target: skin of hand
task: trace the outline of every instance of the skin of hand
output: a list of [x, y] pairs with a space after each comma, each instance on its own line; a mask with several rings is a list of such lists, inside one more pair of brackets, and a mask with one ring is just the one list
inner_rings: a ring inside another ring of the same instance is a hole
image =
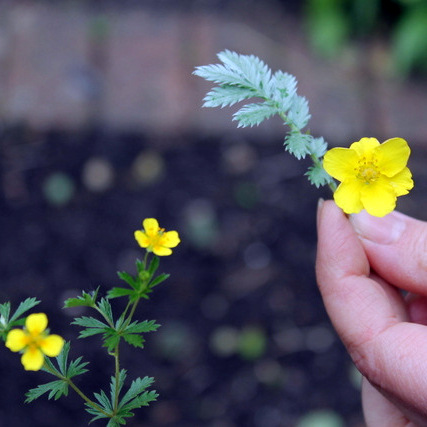
[[363, 375], [362, 402], [367, 427], [398, 427], [427, 426], [427, 224], [396, 212], [381, 218], [371, 216], [364, 212], [348, 217], [331, 201], [320, 201], [317, 218], [318, 240], [316, 271], [318, 285], [328, 314], [337, 332], [347, 349], [356, 366]]

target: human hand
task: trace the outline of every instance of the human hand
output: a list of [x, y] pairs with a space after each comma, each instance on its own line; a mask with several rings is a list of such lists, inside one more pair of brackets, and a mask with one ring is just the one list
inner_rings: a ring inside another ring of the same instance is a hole
[[[363, 375], [362, 401], [367, 427], [394, 427], [427, 426], [427, 223], [413, 219], [396, 211], [382, 218], [372, 217], [363, 212], [348, 219], [332, 200], [319, 204], [318, 215], [318, 248], [316, 268], [318, 284], [328, 313], [335, 328], [357, 367]], [[405, 298], [401, 290], [408, 291]]]

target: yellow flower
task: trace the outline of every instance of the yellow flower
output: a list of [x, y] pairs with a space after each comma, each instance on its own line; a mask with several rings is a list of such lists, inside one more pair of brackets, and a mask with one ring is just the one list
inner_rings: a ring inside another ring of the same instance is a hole
[[346, 214], [357, 213], [364, 209], [370, 214], [379, 217], [384, 216], [395, 209], [397, 197], [408, 193], [414, 186], [411, 173], [406, 166], [410, 153], [410, 149], [406, 141], [401, 138], [392, 138], [380, 144], [376, 138], [364, 138], [354, 143], [348, 148], [333, 148], [325, 154], [323, 162], [324, 169], [334, 178], [341, 182], [334, 194], [334, 199], [336, 203]]
[[46, 330], [48, 322], [46, 314], [42, 313], [28, 315], [25, 325], [25, 329], [13, 329], [7, 334], [6, 345], [12, 352], [18, 352], [23, 350], [23, 354], [21, 360], [25, 370], [30, 370], [37, 371], [41, 369], [44, 363], [44, 355], [51, 357], [58, 356], [61, 351], [64, 344], [63, 338], [58, 335], [49, 335]]
[[180, 242], [179, 234], [175, 231], [170, 231], [166, 232], [164, 229], [160, 228], [157, 220], [153, 218], [146, 218], [143, 222], [143, 226], [144, 230], [137, 230], [134, 234], [137, 241], [141, 247], [146, 248], [148, 252], [152, 252], [159, 256], [165, 256], [173, 254], [171, 248], [176, 247]]

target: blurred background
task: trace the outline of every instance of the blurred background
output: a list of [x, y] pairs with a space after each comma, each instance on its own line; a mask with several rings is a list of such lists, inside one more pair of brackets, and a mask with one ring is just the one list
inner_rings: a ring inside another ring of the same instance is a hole
[[[62, 310], [64, 299], [100, 287], [101, 292], [119, 284], [117, 270], [134, 271], [135, 259], [144, 255], [132, 237], [144, 217], [157, 217], [162, 227], [179, 230], [183, 241], [172, 256], [161, 259], [161, 270], [173, 274], [139, 310], [138, 319], [156, 319], [162, 326], [158, 332], [147, 336], [145, 350], [122, 347], [123, 366], [129, 368], [129, 378], [154, 375], [160, 400], [138, 413], [128, 426], [291, 427], [363, 427], [359, 394], [360, 378], [331, 327], [315, 285], [314, 268], [316, 244], [315, 213], [318, 197], [330, 197], [327, 191], [312, 189], [303, 175], [308, 165], [292, 158], [283, 151], [284, 127], [275, 118], [254, 129], [237, 129], [231, 118], [234, 109], [201, 109], [202, 99], [211, 85], [192, 75], [195, 66], [218, 62], [215, 54], [225, 49], [259, 56], [274, 70], [281, 69], [297, 76], [300, 94], [308, 98], [312, 115], [309, 125], [312, 135], [322, 136], [332, 145], [346, 146], [366, 135], [382, 140], [397, 136], [407, 139], [414, 151], [410, 163], [416, 185], [410, 196], [399, 200], [399, 210], [426, 220], [427, 6], [425, 0], [122, 0], [40, 1], [0, 0], [0, 12], [0, 302], [10, 300], [14, 307], [29, 295], [43, 300], [36, 310], [47, 312], [52, 330], [73, 341], [70, 357], [84, 356], [92, 371], [76, 380], [88, 394], [107, 388], [112, 364], [96, 337], [77, 341], [78, 329], [70, 324], [74, 316], [91, 313]], [[0, 426], [65, 427], [85, 426], [90, 418], [79, 399], [72, 394], [56, 402], [42, 398], [31, 404], [23, 404], [25, 391], [53, 378], [44, 373], [24, 373], [18, 357], [4, 347], [0, 353], [0, 384], [4, 392], [0, 404]], [[116, 299], [112, 307], [122, 308]]]

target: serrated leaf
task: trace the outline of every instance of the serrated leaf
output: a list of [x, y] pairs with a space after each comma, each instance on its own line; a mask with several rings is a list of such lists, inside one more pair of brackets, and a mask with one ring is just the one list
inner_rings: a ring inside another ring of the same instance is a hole
[[293, 155], [299, 160], [303, 158], [310, 153], [309, 145], [311, 141], [312, 137], [310, 135], [302, 134], [298, 132], [291, 132], [285, 139], [285, 143], [284, 143], [286, 150], [290, 152]]
[[142, 322], [135, 321], [130, 324], [125, 330], [126, 333], [146, 333], [156, 331], [161, 325], [157, 324], [155, 320], [146, 320]]
[[283, 72], [279, 70], [273, 75], [272, 80], [272, 97], [280, 106], [281, 111], [286, 113], [291, 105], [293, 97], [296, 93], [297, 86], [297, 82], [296, 78], [292, 75], [288, 73]]
[[315, 166], [311, 166], [308, 170], [305, 175], [307, 176], [311, 184], [315, 185], [318, 188], [325, 185], [329, 184], [332, 180], [332, 179], [329, 174], [325, 171], [323, 167], [317, 165]]
[[104, 316], [111, 326], [115, 323], [114, 322], [111, 304], [110, 303], [106, 298], [102, 298], [100, 302], [98, 303], [98, 307], [100, 311]]
[[312, 138], [311, 142], [310, 143], [310, 154], [316, 155], [315, 156], [319, 159], [323, 157], [327, 150], [328, 146], [329, 145], [325, 142], [323, 137], [318, 137], [320, 138]]
[[68, 385], [65, 381], [61, 380], [57, 380], [40, 385], [35, 388], [29, 390], [26, 394], [26, 398], [25, 402], [29, 403], [35, 400], [44, 394], [49, 392], [48, 399], [54, 398], [55, 400], [59, 399], [63, 395], [68, 395]]
[[150, 282], [149, 287], [150, 289], [156, 286], [169, 278], [171, 276], [168, 274], [163, 273], [161, 274], [155, 278]]
[[[120, 369], [118, 381], [117, 383], [115, 376], [111, 377], [110, 390], [110, 394], [111, 402], [112, 406], [114, 406], [116, 399], [116, 392], [118, 396], [119, 395], [123, 387], [125, 380], [127, 376], [127, 373], [125, 369], [122, 369], [121, 371]], [[115, 385], [118, 384], [118, 387]]]
[[124, 334], [123, 337], [124, 340], [129, 344], [137, 348], [143, 348], [144, 346], [145, 339], [140, 335], [134, 334]]
[[114, 287], [107, 292], [107, 298], [112, 299], [125, 296], [132, 296], [138, 293], [134, 289], [130, 289], [118, 287]]
[[108, 325], [101, 321], [95, 318], [91, 317], [84, 316], [79, 318], [75, 318], [73, 322], [70, 324], [74, 324], [82, 327], [93, 328], [100, 328], [104, 329], [105, 328], [109, 328], [109, 325]]
[[98, 295], [99, 287], [96, 290], [90, 293], [83, 291], [81, 296], [79, 296], [75, 298], [70, 298], [64, 301], [64, 308], [78, 307], [81, 306], [94, 307], [96, 303], [97, 295]]
[[133, 399], [145, 391], [149, 387], [154, 383], [154, 378], [147, 376], [143, 378], [137, 378], [133, 380], [130, 387], [120, 401], [119, 407], [121, 407], [125, 405]]
[[134, 277], [128, 273], [126, 272], [119, 272], [117, 273], [120, 279], [121, 279], [130, 285], [133, 289], [137, 289], [138, 288], [138, 284]]
[[277, 108], [272, 105], [268, 103], [254, 103], [252, 104], [248, 104], [243, 107], [233, 115], [233, 120], [238, 121], [238, 127], [243, 127], [259, 125], [264, 120], [269, 118], [278, 112]]
[[309, 112], [308, 102], [304, 96], [295, 95], [292, 99], [291, 105], [287, 114], [288, 123], [290, 126], [294, 126], [300, 130], [304, 128], [307, 124], [311, 116]]
[[82, 357], [81, 356], [71, 362], [70, 363], [67, 369], [67, 373], [66, 374], [67, 378], [72, 378], [76, 376], [81, 375], [89, 371], [88, 370], [84, 368], [90, 363], [88, 362], [80, 362], [82, 361]]
[[225, 85], [213, 88], [210, 92], [209, 91], [203, 100], [204, 102], [203, 107], [220, 107], [231, 106], [246, 99], [248, 99], [257, 96], [257, 92], [252, 88], [246, 88], [235, 86]]
[[158, 268], [160, 263], [160, 261], [158, 256], [154, 255], [150, 263], [148, 270], [148, 272], [151, 278], [154, 275]]
[[14, 313], [10, 318], [9, 323], [12, 323], [24, 314], [24, 313], [40, 303], [36, 298], [27, 298], [27, 299], [20, 303], [18, 307]]

